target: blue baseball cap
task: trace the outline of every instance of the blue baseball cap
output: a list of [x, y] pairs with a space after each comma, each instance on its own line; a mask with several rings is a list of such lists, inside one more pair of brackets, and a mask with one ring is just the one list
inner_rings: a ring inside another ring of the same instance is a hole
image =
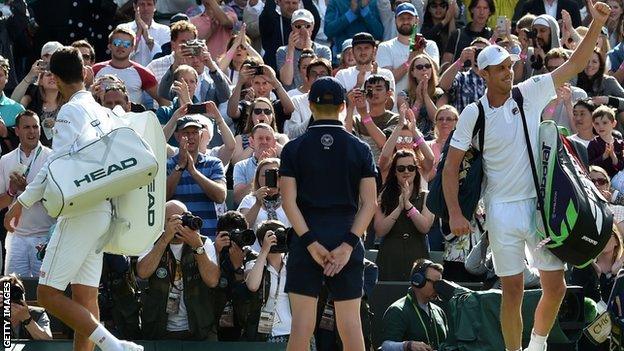
[[339, 81], [333, 77], [327, 76], [317, 79], [312, 85], [307, 99], [312, 103], [324, 105], [339, 105], [345, 102], [345, 95], [346, 97], [345, 89]]
[[395, 12], [395, 17], [397, 17], [400, 15], [404, 13], [408, 13], [412, 15], [417, 17], [418, 15], [416, 9], [414, 5], [410, 3], [401, 3], [396, 7]]

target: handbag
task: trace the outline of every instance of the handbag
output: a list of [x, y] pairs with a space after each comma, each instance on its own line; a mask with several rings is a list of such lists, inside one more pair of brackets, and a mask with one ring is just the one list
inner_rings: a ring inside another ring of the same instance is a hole
[[[79, 149], [65, 153], [50, 161], [47, 166], [48, 176], [47, 183], [42, 201], [49, 215], [54, 217], [71, 215], [85, 210], [105, 200], [109, 200], [152, 182], [158, 171], [158, 162], [151, 148], [131, 127], [118, 127]], [[91, 125], [98, 126], [97, 122]]]
[[[483, 168], [482, 150], [484, 145], [485, 113], [480, 100], [476, 102], [479, 113], [472, 134], [473, 138], [478, 135], [478, 149], [471, 145], [465, 153], [462, 161], [460, 165], [458, 197], [463, 216], [468, 220], [472, 219], [481, 196], [481, 189], [484, 175]], [[446, 158], [454, 132], [453, 130], [447, 139], [442, 151], [435, 175], [429, 185], [429, 195], [427, 196], [426, 207], [435, 215], [444, 220], [449, 220], [449, 215], [443, 192], [442, 179], [442, 175]]]

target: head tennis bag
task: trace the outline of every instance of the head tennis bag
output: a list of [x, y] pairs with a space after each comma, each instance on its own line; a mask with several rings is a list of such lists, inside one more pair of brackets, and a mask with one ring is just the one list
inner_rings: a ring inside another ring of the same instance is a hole
[[89, 208], [102, 201], [116, 197], [152, 182], [158, 172], [158, 162], [149, 145], [132, 129], [128, 127], [119, 127], [77, 150], [63, 154], [49, 162], [47, 183], [44, 193], [44, 199], [43, 203], [50, 216], [55, 217], [63, 215], [70, 215]]
[[[478, 99], [476, 103], [479, 113], [472, 134], [473, 138], [478, 135], [478, 149], [471, 145], [464, 155], [464, 157], [460, 165], [458, 198], [462, 213], [466, 219], [471, 220], [475, 212], [479, 200], [481, 196], [481, 188], [484, 174], [483, 167], [482, 153], [484, 141], [485, 115], [481, 102]], [[440, 160], [437, 166], [436, 173], [429, 185], [429, 194], [427, 197], [426, 206], [431, 212], [440, 218], [448, 220], [449, 215], [443, 192], [442, 179], [442, 174], [450, 144], [454, 131], [454, 129], [447, 139], [441, 153]]]
[[611, 235], [613, 216], [606, 201], [592, 183], [576, 153], [572, 144], [560, 134], [555, 121], [543, 121], [539, 128], [538, 150], [540, 157], [539, 170], [536, 166], [529, 138], [523, 107], [523, 98], [519, 89], [514, 87], [511, 94], [520, 109], [534, 181], [538, 199], [537, 223], [538, 233], [546, 243], [546, 247], [556, 256], [563, 261], [581, 268], [592, 262], [606, 245]]

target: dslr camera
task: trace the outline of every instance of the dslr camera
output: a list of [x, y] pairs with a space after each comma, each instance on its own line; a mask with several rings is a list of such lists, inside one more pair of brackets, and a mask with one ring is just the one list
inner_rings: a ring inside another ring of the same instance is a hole
[[248, 246], [253, 245], [256, 239], [256, 236], [253, 230], [249, 229], [242, 230], [238, 229], [229, 232], [228, 234], [231, 241], [232, 241], [241, 248]]
[[185, 212], [182, 216], [181, 221], [182, 219], [182, 225], [187, 227], [192, 230], [196, 231], [201, 229], [203, 225], [203, 220], [199, 217], [194, 215], [190, 212]]
[[282, 228], [278, 228], [274, 231], [274, 235], [275, 235], [277, 240], [276, 244], [271, 247], [269, 252], [272, 253], [287, 253], [288, 251], [288, 229]]

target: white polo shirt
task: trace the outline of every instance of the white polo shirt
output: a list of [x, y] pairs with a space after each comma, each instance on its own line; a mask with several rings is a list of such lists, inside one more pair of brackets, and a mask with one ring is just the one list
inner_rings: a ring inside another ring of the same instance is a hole
[[[357, 78], [359, 71], [355, 66], [344, 69], [339, 70], [335, 77], [343, 86], [347, 92], [353, 89], [357, 82]], [[390, 90], [394, 91], [396, 95], [396, 90], [394, 77], [391, 71], [380, 66], [378, 69], [378, 74], [383, 76], [390, 81]], [[365, 80], [371, 75], [371, 71], [367, 71], [365, 76]]]
[[[492, 108], [487, 98], [487, 92], [480, 100], [485, 110], [485, 135], [483, 156], [486, 185], [484, 196], [487, 206], [492, 203], [512, 202], [536, 197], [524, 133], [522, 118], [515, 102], [511, 96], [501, 107]], [[534, 76], [518, 85], [524, 99], [524, 109], [528, 124], [528, 128], [535, 159], [538, 160], [537, 149], [538, 130], [543, 109], [556, 94], [554, 84], [550, 74]], [[472, 131], [478, 116], [478, 108], [474, 102], [465, 108], [460, 116], [450, 144], [454, 148], [466, 151], [472, 142]]]
[[[0, 158], [0, 191], [5, 194], [9, 188], [9, 181], [11, 173], [21, 167], [24, 170], [28, 170], [26, 177], [27, 183], [31, 183], [34, 179], [39, 171], [45, 164], [52, 150], [44, 146], [39, 143], [38, 147], [31, 151], [30, 155], [27, 157], [20, 147], [19, 147]], [[36, 202], [29, 208], [23, 208], [21, 219], [13, 233], [19, 235], [35, 235], [40, 236], [47, 235], [51, 226], [57, 221], [49, 216], [41, 202]]]

